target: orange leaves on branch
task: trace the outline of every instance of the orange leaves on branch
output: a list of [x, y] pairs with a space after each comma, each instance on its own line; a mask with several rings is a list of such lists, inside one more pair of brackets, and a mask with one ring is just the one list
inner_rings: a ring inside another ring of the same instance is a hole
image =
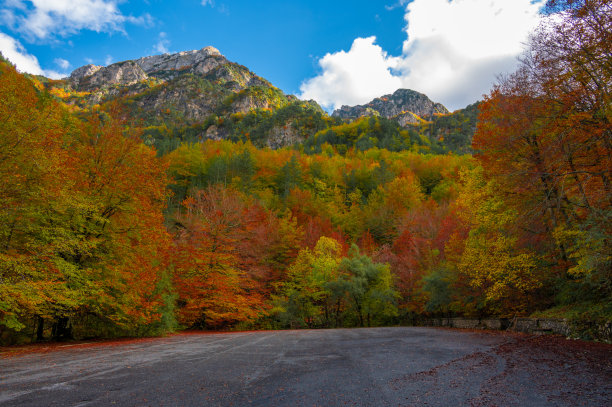
[[263, 300], [255, 290], [255, 282], [241, 267], [240, 242], [248, 232], [249, 224], [243, 219], [247, 209], [235, 191], [219, 186], [202, 190], [186, 202], [185, 215], [178, 219], [178, 230], [176, 234], [175, 283], [179, 296], [179, 322], [187, 326], [211, 327], [218, 328], [244, 321], [254, 320], [262, 314], [264, 307]]

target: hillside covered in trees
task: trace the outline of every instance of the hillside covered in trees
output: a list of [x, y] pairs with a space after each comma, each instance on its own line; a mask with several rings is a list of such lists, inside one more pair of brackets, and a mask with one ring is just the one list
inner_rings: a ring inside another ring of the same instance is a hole
[[[534, 35], [518, 71], [502, 80], [482, 102], [450, 114], [439, 114], [402, 126], [396, 121], [375, 115], [353, 118], [329, 117], [316, 103], [297, 100], [211, 50], [188, 66], [173, 66], [166, 60], [141, 60], [110, 68], [95, 67], [60, 82], [18, 73], [6, 59], [0, 65], [0, 342], [13, 343], [47, 339], [157, 335], [179, 329], [251, 329], [368, 326], [410, 323], [424, 317], [448, 315], [509, 317], [535, 314], [602, 321], [612, 320], [611, 163], [612, 8], [607, 0], [580, 1], [550, 2], [551, 11], [563, 9], [559, 19], [546, 21]], [[185, 104], [172, 86], [193, 92]], [[108, 86], [108, 77], [126, 79]], [[161, 103], [175, 100], [175, 110]]]

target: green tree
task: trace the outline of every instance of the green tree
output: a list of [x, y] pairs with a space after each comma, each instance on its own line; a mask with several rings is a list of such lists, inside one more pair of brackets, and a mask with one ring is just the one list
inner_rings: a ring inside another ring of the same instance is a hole
[[369, 256], [360, 254], [357, 246], [353, 245], [349, 251], [348, 258], [344, 258], [340, 265], [340, 269], [346, 282], [347, 292], [354, 312], [357, 318], [359, 326], [368, 326], [377, 325], [388, 321], [393, 317], [397, 316], [396, 300], [398, 295], [393, 286], [392, 276], [388, 265], [373, 262]]

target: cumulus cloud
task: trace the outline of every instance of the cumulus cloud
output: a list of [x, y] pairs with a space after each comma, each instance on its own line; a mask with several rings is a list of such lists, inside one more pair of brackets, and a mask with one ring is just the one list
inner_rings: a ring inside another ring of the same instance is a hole
[[538, 24], [543, 0], [414, 0], [406, 5], [407, 39], [404, 43], [402, 54], [396, 57], [388, 55], [375, 41], [375, 37], [357, 38], [349, 51], [330, 52], [318, 61], [322, 71], [319, 75], [304, 82], [301, 87], [301, 97], [316, 100], [328, 109], [336, 108], [343, 104], [361, 104], [402, 87], [417, 90], [444, 104], [451, 109], [461, 108], [478, 99], [490, 89], [498, 74], [512, 71], [516, 66], [516, 58], [522, 51], [529, 34]]
[[168, 47], [170, 44], [170, 40], [167, 38], [167, 34], [164, 32], [160, 32], [158, 37], [158, 41], [154, 46], [154, 51], [161, 53], [168, 53], [169, 51]]
[[32, 0], [28, 1], [20, 0], [11, 0], [4, 3], [3, 7], [0, 11], [0, 19], [10, 28], [21, 33], [27, 40], [43, 40], [52, 39], [57, 36], [63, 37], [74, 34], [84, 29], [100, 32], [123, 32], [123, 25], [127, 23], [149, 26], [153, 24], [153, 18], [148, 14], [136, 17], [123, 15], [118, 7], [119, 0]]
[[4, 57], [14, 64], [19, 71], [36, 75], [42, 75], [53, 79], [57, 79], [68, 76], [67, 74], [51, 70], [43, 70], [40, 65], [37, 58], [33, 55], [29, 54], [27, 51], [19, 41], [10, 36], [0, 32], [0, 51]]
[[390, 57], [381, 47], [375, 44], [375, 37], [356, 39], [348, 52], [342, 51], [332, 54], [328, 54], [319, 61], [322, 71], [320, 75], [304, 83], [301, 89], [303, 98], [314, 99], [324, 106], [337, 105], [340, 101], [344, 104], [355, 104], [360, 103], [373, 95], [379, 96], [385, 93], [392, 92], [402, 85], [401, 77], [392, 74], [391, 69], [402, 61], [397, 58]]
[[65, 70], [69, 68], [70, 66], [70, 62], [64, 59], [60, 58], [55, 58], [54, 61], [54, 63], [62, 69]]

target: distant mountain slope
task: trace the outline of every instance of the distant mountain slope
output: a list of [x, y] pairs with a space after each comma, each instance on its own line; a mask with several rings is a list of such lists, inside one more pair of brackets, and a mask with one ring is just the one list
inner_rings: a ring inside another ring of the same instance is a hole
[[[240, 64], [230, 61], [215, 48], [210, 46], [197, 50], [151, 56], [115, 63], [108, 66], [87, 65], [76, 69], [67, 79], [55, 81], [39, 77], [51, 92], [66, 103], [86, 110], [98, 105], [105, 109], [117, 103], [127, 115], [131, 125], [142, 128], [145, 143], [155, 146], [160, 154], [170, 152], [184, 142], [197, 142], [207, 139], [241, 141], [249, 141], [259, 147], [278, 148], [297, 145], [309, 152], [320, 151], [327, 142], [339, 151], [376, 147], [394, 150], [414, 149], [436, 153], [451, 151], [463, 153], [468, 152], [471, 135], [464, 135], [466, 125], [462, 117], [459, 121], [447, 118], [438, 132], [437, 121], [448, 116], [448, 109], [420, 93], [405, 89], [375, 99], [367, 105], [350, 107], [344, 106], [329, 117], [315, 101], [303, 101], [292, 95], [287, 95], [267, 81]], [[461, 125], [461, 137], [448, 125]], [[377, 120], [360, 120], [368, 116]]]
[[[83, 108], [115, 102], [122, 104], [131, 118], [139, 122], [149, 143], [164, 151], [172, 149], [183, 141], [195, 141], [205, 139], [251, 139], [256, 145], [276, 148], [299, 143], [311, 134], [327, 125], [325, 120], [331, 120], [315, 101], [300, 101], [294, 96], [285, 94], [266, 80], [251, 72], [248, 68], [228, 60], [216, 49], [210, 46], [198, 50], [151, 56], [120, 62], [107, 66], [86, 65], [77, 69], [64, 81], [51, 81], [49, 85], [65, 102]], [[257, 116], [257, 120], [247, 120], [254, 111], [266, 112]], [[311, 119], [308, 124], [314, 129], [304, 129], [305, 116]]]
[[480, 102], [476, 102], [462, 109], [457, 110], [447, 115], [437, 115], [433, 117], [431, 123], [422, 125], [426, 129], [425, 133], [430, 139], [438, 141], [450, 151], [460, 154], [470, 154], [473, 152], [471, 146], [472, 142], [472, 138], [476, 130], [478, 118]]
[[399, 89], [392, 94], [382, 96], [373, 100], [366, 105], [348, 106], [343, 106], [335, 111], [332, 116], [344, 119], [353, 119], [365, 116], [379, 116], [396, 121], [402, 126], [420, 123], [420, 119], [429, 120], [436, 114], [446, 114], [450, 112], [442, 104], [433, 102], [424, 94], [408, 89]]

